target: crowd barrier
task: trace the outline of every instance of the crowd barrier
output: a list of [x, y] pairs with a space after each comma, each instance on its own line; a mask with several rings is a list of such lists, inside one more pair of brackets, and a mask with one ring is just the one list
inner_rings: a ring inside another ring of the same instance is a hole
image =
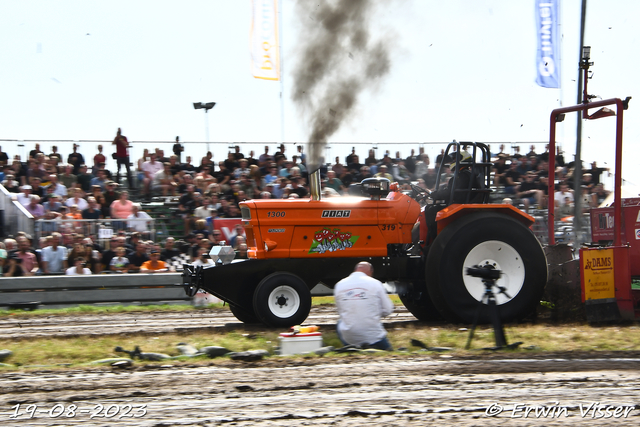
[[[139, 305], [162, 304], [191, 304], [192, 299], [188, 297], [181, 286], [182, 280], [180, 273], [140, 273], [136, 274], [119, 274], [76, 276], [37, 276], [6, 278], [0, 278], [0, 308], [15, 308], [30, 309], [39, 308], [61, 308], [82, 305]], [[332, 290], [319, 283], [312, 291], [313, 296], [332, 295]]]

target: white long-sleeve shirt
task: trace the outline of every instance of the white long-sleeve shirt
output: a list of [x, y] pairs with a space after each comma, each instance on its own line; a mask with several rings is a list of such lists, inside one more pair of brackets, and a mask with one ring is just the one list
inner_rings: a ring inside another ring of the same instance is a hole
[[346, 278], [337, 283], [334, 289], [335, 302], [340, 316], [339, 331], [343, 339], [350, 344], [358, 345], [367, 344], [372, 344], [386, 337], [386, 331], [382, 325], [380, 319], [391, 314], [394, 310], [394, 306], [381, 282], [361, 272], [354, 272]]

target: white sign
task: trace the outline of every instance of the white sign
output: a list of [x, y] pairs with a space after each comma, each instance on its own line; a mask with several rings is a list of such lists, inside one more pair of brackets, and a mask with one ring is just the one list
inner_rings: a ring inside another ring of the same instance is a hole
[[100, 228], [99, 230], [98, 237], [101, 239], [110, 239], [113, 235], [113, 229], [109, 228]]

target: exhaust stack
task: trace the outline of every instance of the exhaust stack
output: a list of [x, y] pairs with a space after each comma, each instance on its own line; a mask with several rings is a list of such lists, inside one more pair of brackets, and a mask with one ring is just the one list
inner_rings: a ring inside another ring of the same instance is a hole
[[319, 168], [312, 172], [309, 176], [309, 183], [311, 196], [311, 200], [317, 201], [321, 200], [321, 189], [320, 172]]

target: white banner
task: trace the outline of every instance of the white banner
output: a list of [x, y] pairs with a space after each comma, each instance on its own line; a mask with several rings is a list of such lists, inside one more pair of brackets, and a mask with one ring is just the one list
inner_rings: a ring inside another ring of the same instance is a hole
[[278, 10], [277, 6], [278, 0], [252, 0], [252, 22], [250, 39], [251, 49], [252, 74], [256, 78], [271, 80], [280, 80], [279, 42], [278, 37]]
[[560, 71], [558, 33], [558, 4], [560, 0], [536, 0], [536, 18], [537, 40], [537, 74], [536, 83], [540, 86], [548, 88], [560, 88]]

